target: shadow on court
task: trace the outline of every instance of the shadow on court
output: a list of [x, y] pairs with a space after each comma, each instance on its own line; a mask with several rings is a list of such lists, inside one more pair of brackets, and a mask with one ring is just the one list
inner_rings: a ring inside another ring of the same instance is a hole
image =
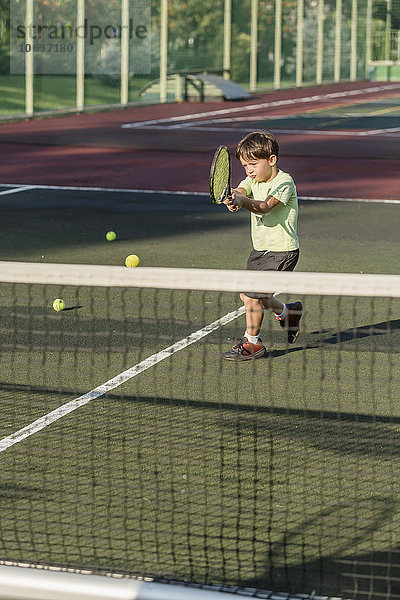
[[[296, 410], [290, 408], [181, 399], [107, 393], [97, 408], [99, 413], [106, 409], [108, 423], [102, 434], [108, 441], [106, 463], [114, 475], [123, 464], [124, 479], [113, 485], [122, 506], [127, 502], [131, 510], [124, 517], [124, 527], [140, 523], [141, 529], [154, 534], [142, 537], [140, 550], [147, 558], [147, 569], [152, 572], [152, 563], [168, 537], [175, 548], [185, 548], [192, 559], [206, 547], [212, 553], [215, 545], [223, 547], [225, 552], [214, 561], [220, 573], [232, 563], [239, 573], [226, 573], [227, 581], [235, 575], [235, 584], [240, 587], [279, 592], [312, 592], [362, 599], [371, 584], [377, 597], [397, 598], [399, 568], [394, 560], [399, 553], [398, 546], [382, 550], [364, 551], [372, 539], [383, 548], [389, 545], [383, 531], [390, 526], [399, 507], [397, 492], [389, 489], [385, 461], [389, 452], [392, 460], [400, 458], [399, 417], [379, 417], [348, 412]], [[7, 518], [8, 502], [35, 507], [35, 532], [39, 533], [49, 511], [54, 511], [62, 496], [59, 482], [47, 480], [46, 489], [28, 484], [7, 482], [0, 485], [0, 495], [5, 503], [3, 516]], [[184, 473], [194, 481], [205, 460], [209, 468], [207, 485], [185, 489], [184, 510], [178, 492], [182, 486], [182, 466], [177, 456], [191, 458]], [[15, 386], [2, 383], [0, 389], [39, 395], [60, 395], [60, 390], [31, 386]], [[198, 448], [175, 428], [191, 422], [194, 435], [202, 434], [209, 443], [205, 458], [203, 445]], [[101, 517], [102, 502], [108, 503], [109, 483], [97, 486], [95, 514]], [[114, 409], [122, 406], [125, 417], [134, 409], [139, 422], [133, 429], [128, 419], [122, 431]], [[143, 501], [154, 502], [160, 495], [163, 501], [158, 511], [143, 512]], [[189, 512], [197, 506], [200, 515], [206, 504], [208, 517], [204, 522], [192, 519]], [[229, 518], [233, 515], [237, 524], [234, 547], [230, 543]], [[81, 543], [93, 534], [89, 524], [81, 524], [79, 531]], [[79, 487], [81, 494], [92, 493], [93, 481], [86, 482], [81, 476]], [[41, 550], [42, 560], [46, 560], [47, 539], [44, 535], [43, 544], [36, 542], [35, 551]], [[116, 436], [125, 453], [112, 454], [112, 441]], [[64, 542], [59, 528], [51, 535], [52, 544]], [[232, 510], [229, 500], [235, 489], [240, 501]], [[338, 461], [339, 475], [331, 482], [333, 461]], [[110, 530], [107, 539], [111, 544], [114, 534], [119, 541], [119, 530]], [[196, 581], [196, 568], [193, 563], [194, 573], [186, 575], [186, 581]], [[296, 450], [291, 462], [287, 462], [288, 447]], [[370, 460], [382, 464], [378, 472], [369, 465]], [[258, 572], [255, 577], [242, 577], [246, 570]], [[156, 454], [148, 453], [156, 435]], [[353, 487], [350, 494], [349, 479], [353, 467]], [[99, 484], [102, 470], [100, 462], [96, 475]], [[235, 559], [238, 548], [242, 549], [238, 566]], [[238, 479], [240, 488], [229, 488]], [[174, 425], [169, 419], [174, 413], [177, 421]], [[63, 396], [72, 398], [72, 392], [62, 392]], [[69, 475], [63, 485], [71, 487]], [[179, 505], [180, 513], [169, 512]], [[47, 432], [51, 439], [53, 425]], [[212, 574], [208, 582], [215, 583]]]

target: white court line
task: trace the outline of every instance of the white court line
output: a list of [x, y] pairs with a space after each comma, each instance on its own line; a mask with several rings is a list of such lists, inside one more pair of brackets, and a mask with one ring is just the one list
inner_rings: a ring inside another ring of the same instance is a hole
[[[31, 185], [27, 185], [25, 186], [18, 186], [15, 188], [7, 190], [0, 191], [0, 196], [1, 196], [18, 193], [21, 192], [28, 190], [35, 189], [36, 186]], [[0, 187], [2, 187], [2, 184], [0, 184]]]
[[351, 202], [367, 203], [371, 203], [394, 204], [400, 204], [400, 199], [359, 199], [349, 198], [327, 197], [300, 196], [299, 196], [298, 200], [307, 201], [324, 201], [331, 202], [329, 201], [338, 202], [346, 202], [353, 203]]
[[[366, 137], [372, 135], [377, 136], [381, 135], [385, 137], [399, 137], [391, 134], [400, 132], [400, 128], [392, 128], [376, 130], [365, 130], [361, 131], [353, 130], [345, 130], [339, 129], [335, 130], [321, 129], [280, 129], [273, 127], [273, 132], [281, 134], [296, 134], [307, 135], [330, 136]], [[181, 129], [190, 127], [190, 131], [199, 131], [222, 132], [226, 133], [230, 132], [241, 133], [251, 132], [252, 128], [238, 127], [224, 127], [204, 126], [197, 123], [189, 123], [171, 126], [150, 125], [145, 128], [148, 130], [171, 130], [179, 128]], [[207, 122], [212, 124], [212, 121]]]
[[[137, 194], [149, 194], [193, 196], [209, 197], [209, 192], [163, 190], [118, 188], [92, 187], [64, 186], [33, 185], [32, 189], [52, 190], [75, 191], [92, 191], [109, 193], [110, 192]], [[297, 199], [305, 201], [310, 200], [314, 201], [343, 202], [381, 203], [398, 204], [400, 200], [396, 199], [381, 199], [377, 198], [373, 199], [358, 198], [348, 197], [349, 198], [319, 196], [315, 197], [299, 195]], [[9, 188], [21, 187], [21, 184], [9, 184], [1, 183], [0, 187], [11, 187]]]
[[400, 83], [381, 85], [362, 89], [343, 91], [298, 98], [281, 100], [230, 108], [204, 112], [150, 120], [146, 121], [137, 122], [122, 124], [120, 128], [139, 128], [162, 123], [169, 123], [186, 121], [225, 114], [230, 114], [248, 111], [259, 110], [263, 108], [269, 108], [279, 106], [284, 106], [296, 104], [301, 104], [330, 99], [349, 97], [353, 96], [392, 90], [400, 89]]
[[397, 128], [378, 129], [376, 130], [371, 130], [369, 131], [369, 135], [378, 135], [382, 133], [395, 133], [400, 132], [400, 127], [395, 127]]
[[[266, 114], [233, 117], [231, 116], [222, 118], [208, 119], [202, 120], [201, 123], [188, 121], [184, 124], [159, 126], [158, 129], [173, 129], [186, 126], [189, 127], [195, 126], [200, 127], [200, 126], [212, 124], [212, 125], [228, 123], [240, 123], [257, 121], [261, 119], [266, 120], [286, 120], [309, 120], [317, 118], [319, 113], [311, 112], [310, 113], [287, 115], [283, 113], [274, 115]], [[361, 113], [357, 114], [333, 115], [334, 120], [339, 120], [364, 118], [366, 115]], [[389, 128], [390, 131], [400, 131], [400, 127]], [[378, 129], [377, 132], [383, 131], [387, 131], [389, 129]]]
[[[87, 191], [106, 192], [129, 193], [152, 194], [179, 195], [209, 196], [209, 193], [192, 191], [155, 190], [143, 189], [119, 188], [98, 187], [80, 186], [67, 186], [45, 185], [33, 185], [26, 188], [27, 189], [55, 190], [68, 191]], [[6, 187], [15, 188], [21, 187], [21, 184], [10, 184], [0, 183], [0, 187]]]
[[175, 353], [198, 341], [212, 332], [235, 319], [244, 313], [245, 309], [244, 306], [224, 316], [199, 330], [193, 333], [161, 351], [151, 356], [106, 382], [83, 395], [65, 404], [36, 420], [30, 424], [14, 433], [0, 440], [0, 453], [17, 443], [50, 425], [61, 418], [93, 400], [112, 390]]

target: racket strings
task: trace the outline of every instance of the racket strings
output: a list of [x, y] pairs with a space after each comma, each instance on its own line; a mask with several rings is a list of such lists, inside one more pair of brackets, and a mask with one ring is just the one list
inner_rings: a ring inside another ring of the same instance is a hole
[[226, 152], [221, 152], [216, 161], [213, 182], [213, 190], [215, 198], [218, 200], [221, 198], [224, 193], [229, 182], [230, 169], [230, 165], [229, 156]]

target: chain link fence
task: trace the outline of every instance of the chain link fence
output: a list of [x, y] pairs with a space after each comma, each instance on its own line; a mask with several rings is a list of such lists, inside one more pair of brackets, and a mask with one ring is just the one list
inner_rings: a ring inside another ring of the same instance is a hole
[[[0, 118], [56, 111], [80, 111], [96, 106], [125, 106], [138, 103], [174, 101], [182, 96], [179, 78], [194, 73], [212, 73], [231, 80], [252, 91], [372, 78], [380, 74], [387, 78], [400, 60], [400, 0], [100, 0], [12, 0], [0, 0]], [[153, 95], [144, 93], [154, 82]]]

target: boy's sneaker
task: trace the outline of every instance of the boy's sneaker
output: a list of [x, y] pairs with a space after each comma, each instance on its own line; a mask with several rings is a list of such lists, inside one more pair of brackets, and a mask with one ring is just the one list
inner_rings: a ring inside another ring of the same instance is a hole
[[262, 342], [260, 338], [258, 343], [254, 344], [248, 341], [248, 339], [244, 336], [233, 346], [231, 350], [223, 353], [223, 357], [228, 360], [238, 361], [242, 361], [265, 356], [266, 352], [266, 349]]
[[288, 343], [294, 343], [299, 335], [299, 323], [302, 316], [303, 308], [302, 303], [298, 301], [294, 303], [287, 303], [288, 312], [287, 316], [283, 319], [277, 318], [282, 328], [284, 328], [287, 332], [287, 337]]

